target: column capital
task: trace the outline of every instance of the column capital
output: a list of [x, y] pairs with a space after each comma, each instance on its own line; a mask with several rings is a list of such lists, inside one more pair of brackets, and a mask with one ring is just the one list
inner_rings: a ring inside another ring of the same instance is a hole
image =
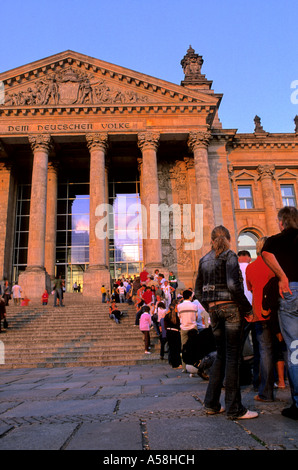
[[138, 134], [138, 144], [139, 148], [143, 151], [145, 149], [152, 149], [156, 151], [159, 145], [160, 134], [161, 133], [157, 132], [146, 131]]
[[275, 165], [273, 164], [267, 164], [263, 165], [259, 165], [257, 168], [258, 173], [261, 180], [265, 178], [271, 178], [271, 180], [274, 176], [275, 170]]
[[104, 151], [106, 151], [108, 147], [108, 134], [106, 133], [89, 133], [85, 135], [89, 151], [96, 149]]
[[36, 150], [45, 150], [48, 154], [53, 148], [53, 142], [51, 136], [48, 134], [33, 134], [28, 136], [28, 139], [31, 146], [33, 152]]
[[211, 131], [207, 130], [203, 131], [193, 131], [189, 132], [188, 145], [192, 152], [193, 151], [197, 148], [202, 148], [206, 149], [208, 147], [210, 139], [211, 139]]
[[57, 173], [59, 169], [60, 163], [58, 160], [54, 159], [50, 159], [48, 162], [48, 172], [53, 172]]

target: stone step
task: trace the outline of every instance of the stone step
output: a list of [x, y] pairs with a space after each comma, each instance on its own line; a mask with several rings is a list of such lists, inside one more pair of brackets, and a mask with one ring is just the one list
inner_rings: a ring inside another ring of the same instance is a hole
[[63, 308], [50, 306], [32, 305], [25, 307], [11, 305], [7, 307], [7, 318], [10, 326], [0, 336], [5, 346], [5, 364], [0, 365], [0, 369], [4, 368], [61, 367], [119, 365], [139, 364], [159, 361], [159, 342], [153, 329], [151, 334], [152, 348], [152, 354], [145, 356], [143, 337], [138, 327], [134, 327], [134, 323], [136, 311], [134, 307], [127, 304], [119, 304], [120, 310], [126, 313], [120, 324], [116, 323], [108, 317], [109, 305], [98, 302], [89, 302], [78, 294], [68, 294], [65, 299], [66, 306]]

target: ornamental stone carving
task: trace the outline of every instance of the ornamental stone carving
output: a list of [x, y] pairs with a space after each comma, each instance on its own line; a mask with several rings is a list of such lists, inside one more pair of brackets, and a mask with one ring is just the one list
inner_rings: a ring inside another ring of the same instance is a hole
[[125, 104], [142, 103], [148, 100], [147, 96], [142, 95], [132, 90], [127, 90], [112, 85], [108, 82], [98, 77], [72, 68], [68, 68], [37, 80], [25, 88], [25, 87], [15, 92], [9, 92], [5, 94], [5, 101], [1, 104], [7, 106], [24, 106], [65, 105], [96, 104]]
[[108, 134], [106, 133], [89, 133], [85, 135], [87, 143], [87, 144], [89, 151], [94, 149], [98, 149], [104, 151], [106, 151], [108, 147]]
[[261, 119], [260, 117], [256, 115], [254, 119], [255, 127], [254, 132], [257, 133], [263, 133], [265, 132], [262, 125], [261, 124]]
[[32, 149], [32, 151], [39, 150], [43, 150], [47, 152], [48, 154], [53, 148], [53, 144], [51, 136], [48, 134], [39, 134], [35, 135], [29, 135], [28, 138], [30, 144]]
[[156, 151], [159, 145], [159, 141], [160, 135], [158, 132], [152, 132], [148, 131], [148, 132], [139, 133], [138, 136], [138, 144], [139, 148], [143, 151], [145, 149], [153, 149]]
[[297, 135], [298, 131], [298, 115], [296, 115], [294, 119], [295, 127], [295, 132]]
[[265, 164], [267, 165], [259, 165], [257, 169], [258, 171], [259, 176], [261, 180], [265, 178], [274, 178], [275, 169], [275, 165]]
[[197, 148], [207, 148], [209, 144], [211, 137], [211, 132], [208, 130], [204, 131], [191, 131], [189, 134], [188, 145], [192, 152], [193, 151]]
[[204, 62], [202, 57], [195, 53], [194, 49], [190, 46], [187, 52], [187, 53], [181, 61], [182, 68], [185, 75], [185, 80], [194, 79], [198, 79], [201, 75], [201, 70], [203, 63]]

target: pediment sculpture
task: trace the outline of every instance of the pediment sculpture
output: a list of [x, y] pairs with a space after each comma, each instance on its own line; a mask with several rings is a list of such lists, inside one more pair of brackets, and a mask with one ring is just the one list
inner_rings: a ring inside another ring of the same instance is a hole
[[48, 76], [43, 77], [28, 86], [16, 91], [7, 92], [5, 95], [5, 101], [1, 105], [10, 106], [25, 106], [66, 105], [77, 105], [88, 104], [92, 105], [101, 104], [125, 104], [142, 103], [147, 102], [148, 97], [131, 90], [118, 87], [103, 79], [93, 75], [70, 68], [68, 68]]

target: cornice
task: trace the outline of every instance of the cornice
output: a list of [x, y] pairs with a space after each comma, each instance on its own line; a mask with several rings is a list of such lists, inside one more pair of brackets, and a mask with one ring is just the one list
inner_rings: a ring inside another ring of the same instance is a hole
[[215, 107], [207, 106], [195, 103], [187, 104], [169, 104], [148, 103], [144, 104], [127, 105], [123, 104], [119, 105], [115, 104], [104, 105], [60, 106], [4, 106], [0, 107], [0, 116], [33, 116], [40, 115], [45, 116], [54, 115], [58, 116], [65, 115], [84, 115], [88, 114], [93, 115], [115, 115], [115, 113], [124, 114], [122, 113], [135, 114], [139, 115], [142, 112], [149, 114], [154, 114], [158, 113], [165, 114], [172, 114], [176, 113], [187, 114], [195, 114], [200, 113], [213, 114]]
[[258, 149], [291, 148], [296, 148], [298, 145], [298, 135], [295, 133], [266, 133], [262, 134], [241, 134], [236, 135], [228, 144], [231, 149]]

